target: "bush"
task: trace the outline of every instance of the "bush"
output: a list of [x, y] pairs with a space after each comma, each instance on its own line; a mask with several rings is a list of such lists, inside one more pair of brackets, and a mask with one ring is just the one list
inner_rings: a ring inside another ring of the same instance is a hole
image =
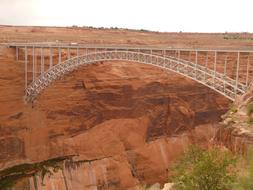
[[148, 30], [144, 29], [140, 29], [141, 32], [150, 32]]
[[238, 111], [237, 107], [233, 104], [230, 104], [229, 108], [229, 112], [232, 114], [237, 112]]
[[209, 150], [204, 150], [200, 148], [192, 145], [189, 149], [172, 169], [172, 180], [175, 184], [176, 190], [230, 190], [236, 178], [235, 171], [235, 165], [237, 160], [235, 156], [234, 156], [229, 152], [225, 152], [220, 150], [216, 148]]
[[252, 118], [253, 110], [253, 102], [252, 102], [248, 104], [247, 107], [247, 114], [249, 118], [248, 117], [248, 122], [249, 124], [253, 124], [253, 116]]
[[253, 102], [252, 102], [248, 104], [247, 107], [247, 115], [250, 116], [253, 112]]
[[236, 190], [252, 190], [253, 188], [253, 150], [250, 150], [247, 156], [244, 169], [241, 170], [238, 180], [238, 185], [233, 189]]

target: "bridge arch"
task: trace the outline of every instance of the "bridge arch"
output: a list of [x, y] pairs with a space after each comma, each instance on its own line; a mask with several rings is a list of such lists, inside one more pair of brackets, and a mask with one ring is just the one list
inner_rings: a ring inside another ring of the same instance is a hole
[[244, 94], [246, 90], [246, 86], [231, 78], [223, 74], [219, 73], [204, 66], [181, 59], [178, 58], [151, 54], [131, 51], [124, 51], [117, 50], [113, 51], [105, 51], [92, 53], [82, 56], [78, 56], [67, 60], [54, 66], [42, 74], [35, 80], [26, 88], [26, 101], [32, 101], [48, 86], [54, 81], [68, 73], [79, 68], [80, 66], [87, 65], [98, 62], [103, 61], [126, 61], [135, 62], [139, 63], [152, 65], [184, 76], [200, 83], [210, 88], [233, 101], [237, 95]]

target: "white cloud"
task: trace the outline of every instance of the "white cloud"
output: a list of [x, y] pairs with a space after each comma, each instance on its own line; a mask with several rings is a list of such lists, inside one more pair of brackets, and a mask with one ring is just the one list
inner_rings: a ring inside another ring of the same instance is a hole
[[112, 27], [110, 26], [118, 27], [155, 30], [164, 31], [177, 31], [200, 32], [221, 32], [230, 31], [239, 32], [244, 31], [253, 32], [253, 26], [251, 22], [253, 15], [251, 8], [253, 4], [251, 0], [0, 0], [0, 24], [36, 25], [53, 25], [66, 26], [77, 25], [81, 26]]

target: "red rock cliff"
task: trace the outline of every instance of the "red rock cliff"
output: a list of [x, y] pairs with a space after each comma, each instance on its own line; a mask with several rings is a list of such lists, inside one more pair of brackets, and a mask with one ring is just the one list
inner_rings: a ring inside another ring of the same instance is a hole
[[[0, 52], [0, 148], [0, 167], [2, 172], [11, 167], [10, 171], [25, 170], [25, 176], [15, 185], [15, 190], [21, 190], [25, 189], [36, 190], [45, 189], [49, 190], [110, 189], [127, 189], [141, 183], [165, 182], [171, 164], [190, 142], [203, 143], [216, 132], [211, 126], [219, 121], [222, 114], [226, 112], [230, 101], [202, 85], [180, 76], [154, 67], [136, 63], [122, 62], [103, 62], [88, 66], [85, 66], [55, 82], [44, 91], [32, 105], [24, 102], [24, 69], [22, 63], [15, 63], [15, 50], [1, 47]], [[152, 33], [146, 34], [135, 32], [121, 31], [105, 31], [103, 37], [100, 30], [87, 30], [74, 31], [79, 35], [85, 34], [81, 41], [87, 43], [92, 43], [99, 37], [106, 42], [121, 43], [121, 39], [125, 43], [159, 45], [168, 43], [177, 46], [191, 47], [195, 45], [208, 46], [208, 41], [214, 46], [221, 42], [220, 46], [241, 45], [249, 46], [253, 44], [242, 42], [231, 42], [222, 40], [222, 35], [218, 35], [176, 34], [160, 34]], [[7, 27], [3, 29], [2, 34], [30, 40], [45, 36], [54, 40], [58, 38], [65, 40], [77, 39], [76, 34], [73, 38], [73, 30], [63, 32], [64, 29], [53, 30], [40, 28], [36, 31], [31, 32], [29, 28], [16, 28], [20, 33], [13, 33], [13, 29]], [[61, 169], [54, 172], [52, 176], [46, 175], [42, 184], [42, 176], [32, 175], [44, 164], [51, 166], [49, 170], [53, 170], [52, 160], [56, 159], [61, 165]], [[22, 165], [28, 162], [32, 165]], [[215, 39], [211, 43], [209, 39]]]
[[[217, 122], [226, 109], [229, 101], [202, 85], [172, 73], [150, 66], [135, 63], [119, 62], [103, 62], [89, 66], [85, 66], [57, 81], [45, 90], [33, 104], [26, 104], [23, 99], [23, 68], [14, 61], [14, 51], [9, 49], [1, 49], [1, 95], [1, 137], [0, 142], [2, 149], [0, 153], [0, 164], [2, 169], [25, 163], [36, 163], [55, 158], [67, 156], [74, 156], [71, 163], [66, 162], [64, 172], [60, 171], [52, 177], [45, 180], [46, 189], [61, 189], [65, 186], [69, 189], [125, 189], [140, 183], [147, 183], [164, 182], [167, 177], [167, 171], [171, 163], [190, 141], [194, 140], [194, 133], [198, 133], [197, 140], [202, 141], [208, 134], [200, 127], [194, 131], [194, 127]], [[39, 189], [42, 184], [39, 177], [32, 177], [17, 185], [20, 189], [29, 182], [29, 187]]]

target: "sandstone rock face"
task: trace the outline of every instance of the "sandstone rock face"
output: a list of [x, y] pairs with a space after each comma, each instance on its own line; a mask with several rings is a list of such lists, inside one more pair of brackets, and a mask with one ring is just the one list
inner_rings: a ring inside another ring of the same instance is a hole
[[164, 183], [164, 188], [161, 190], [173, 190], [173, 188], [174, 184], [172, 183], [166, 183], [165, 185]]
[[[75, 190], [82, 189], [126, 189], [141, 183], [153, 184], [157, 182], [162, 183], [166, 181], [170, 165], [187, 146], [190, 142], [195, 141], [201, 142], [213, 135], [210, 123], [218, 121], [221, 114], [225, 112], [229, 101], [202, 85], [175, 74], [150, 66], [135, 63], [123, 62], [102, 62], [98, 64], [83, 67], [65, 76], [48, 87], [33, 104], [24, 103], [23, 96], [22, 68], [18, 69], [18, 65], [13, 57], [2, 57], [1, 66], [5, 69], [1, 71], [1, 105], [5, 108], [1, 110], [1, 136], [0, 143], [3, 151], [0, 152], [0, 164], [2, 169], [23, 163], [34, 163], [61, 156], [74, 156], [71, 164], [64, 163], [64, 168], [50, 177], [46, 176], [43, 186], [42, 177], [37, 176], [23, 179], [16, 186], [17, 190], [24, 188], [54, 190], [71, 189]], [[11, 54], [10, 49], [3, 49]]]
[[[212, 126], [220, 120], [220, 116], [225, 113], [230, 102], [225, 98], [200, 84], [173, 73], [142, 64], [126, 62], [103, 62], [83, 67], [63, 77], [55, 82], [45, 90], [41, 94], [33, 104], [24, 102], [24, 69], [22, 62], [16, 63], [15, 58], [15, 51], [11, 49], [0, 47], [0, 148], [0, 170], [25, 163], [36, 163], [59, 157], [70, 156], [72, 160], [63, 162], [63, 168], [44, 177], [37, 175], [24, 177], [15, 185], [14, 190], [60, 190], [107, 189], [114, 190], [131, 188], [139, 184], [150, 184], [166, 182], [171, 165], [190, 142], [204, 143], [215, 134], [215, 130]], [[136, 32], [124, 38], [124, 43], [131, 43], [126, 40], [131, 40], [136, 44], [143, 44], [147, 43], [160, 45], [161, 41], [168, 43], [174, 40], [155, 40], [156, 34], [136, 39], [134, 35], [143, 35]], [[88, 37], [81, 41], [87, 43], [97, 38], [101, 33], [97, 31], [93, 32], [89, 31]], [[120, 39], [127, 33], [123, 32], [119, 37], [114, 39], [113, 43], [120, 43]], [[186, 48], [191, 46], [192, 40], [188, 39]], [[113, 40], [105, 36], [105, 43]], [[30, 37], [36, 36], [23, 34], [23, 36]], [[199, 44], [206, 44], [204, 39]], [[183, 45], [183, 37], [179, 45]], [[4, 33], [11, 33], [7, 29]], [[58, 36], [55, 33], [54, 39]]]
[[220, 123], [219, 128], [215, 136], [215, 141], [218, 143], [223, 145], [231, 150], [235, 152], [238, 152], [243, 154], [247, 153], [247, 151], [253, 144], [253, 138], [252, 117], [253, 116], [248, 114], [250, 108], [252, 113], [253, 91], [253, 86], [251, 83], [251, 85], [246, 93], [240, 97], [238, 97], [234, 103], [234, 104], [226, 114], [222, 116], [224, 120]]

